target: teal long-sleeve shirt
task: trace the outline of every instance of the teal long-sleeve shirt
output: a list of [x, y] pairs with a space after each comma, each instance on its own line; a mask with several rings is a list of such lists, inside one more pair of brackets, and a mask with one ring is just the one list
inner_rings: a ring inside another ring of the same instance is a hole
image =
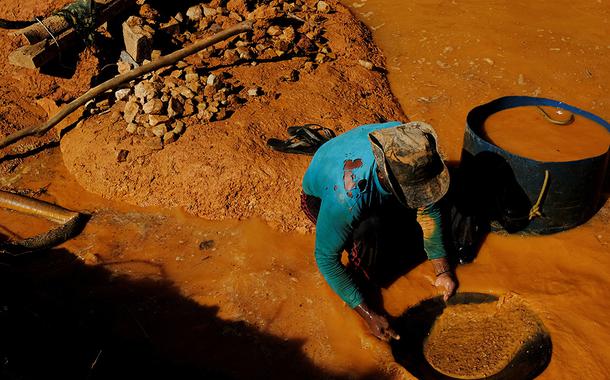
[[[386, 202], [391, 201], [393, 195], [382, 188], [376, 173], [377, 166], [368, 137], [369, 133], [379, 129], [398, 126], [400, 122], [364, 125], [340, 135], [324, 144], [315, 154], [303, 180], [303, 192], [321, 199], [321, 204], [316, 226], [315, 257], [318, 268], [332, 289], [352, 308], [362, 303], [363, 299], [361, 293], [341, 262], [341, 254], [356, 225], [364, 211], [380, 207]], [[417, 219], [422, 228], [424, 239], [424, 248], [429, 259], [441, 258], [446, 256], [442, 240], [439, 209], [435, 204], [418, 210]]]

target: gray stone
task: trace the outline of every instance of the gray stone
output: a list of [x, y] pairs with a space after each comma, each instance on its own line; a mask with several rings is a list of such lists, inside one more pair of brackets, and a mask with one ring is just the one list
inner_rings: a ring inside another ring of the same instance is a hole
[[166, 132], [163, 136], [163, 140], [164, 144], [168, 144], [172, 143], [176, 141], [177, 135], [172, 131], [168, 131], [170, 132]]
[[215, 116], [208, 111], [206, 110], [203, 111], [198, 113], [197, 115], [200, 120], [209, 121]]
[[228, 49], [224, 51], [223, 56], [224, 58], [227, 62], [229, 64], [235, 63], [240, 57], [240, 55], [233, 49]]
[[242, 59], [246, 59], [248, 60], [252, 58], [252, 56], [248, 47], [244, 46], [240, 46], [236, 48], [235, 51], [239, 56]]
[[150, 126], [153, 127], [159, 124], [163, 124], [169, 121], [169, 117], [165, 115], [149, 115], [148, 121]]
[[133, 123], [129, 123], [127, 127], [126, 126], [126, 131], [131, 134], [133, 134], [135, 133], [137, 129], [137, 125]]
[[170, 73], [170, 77], [175, 78], [180, 78], [182, 76], [183, 72], [182, 70], [175, 70]]
[[206, 18], [215, 16], [218, 13], [216, 9], [203, 6], [203, 13]]
[[294, 41], [295, 39], [296, 34], [294, 28], [292, 27], [287, 27], [282, 31], [282, 35], [280, 37], [281, 39], [290, 43]]
[[132, 65], [127, 62], [122, 61], [118, 61], [117, 63], [117, 67], [119, 74], [123, 74], [132, 70]]
[[207, 77], [206, 82], [206, 84], [212, 86], [213, 86], [217, 85], [219, 81], [217, 76], [213, 74], [211, 74]]
[[195, 95], [195, 94], [192, 90], [187, 87], [178, 87], [179, 94], [188, 99], [192, 99]]
[[122, 24], [124, 42], [126, 51], [136, 62], [140, 63], [149, 58], [152, 50], [152, 48], [154, 29], [151, 33], [151, 29], [141, 25], [142, 23], [141, 19], [135, 16], [131, 16]]
[[187, 82], [187, 87], [196, 94], [200, 91], [201, 87], [200, 83], [198, 82], [189, 82], [188, 84]]
[[216, 94], [217, 90], [215, 86], [211, 85], [206, 85], [204, 89], [204, 92], [205, 96], [209, 97], [213, 97]]
[[174, 122], [172, 131], [176, 134], [179, 135], [183, 133], [185, 128], [185, 124], [181, 121], [177, 121], [175, 122]]
[[360, 65], [365, 68], [369, 70], [372, 70], [374, 67], [373, 63], [369, 61], [363, 60], [358, 60], [359, 65]]
[[195, 82], [199, 81], [200, 78], [198, 74], [194, 73], [188, 73], [185, 75], [185, 79], [187, 83], [191, 82]]
[[195, 106], [192, 100], [191, 99], [187, 99], [184, 104], [183, 111], [183, 115], [186, 116], [190, 116], [194, 114], [195, 112]]
[[131, 93], [131, 89], [129, 88], [122, 88], [124, 89], [120, 89], [115, 92], [115, 97], [117, 101], [119, 101], [126, 100], [129, 96]]
[[228, 17], [239, 22], [243, 21], [243, 17], [238, 13], [234, 12], [230, 12]]
[[140, 108], [139, 104], [135, 102], [130, 100], [125, 104], [124, 113], [124, 118], [127, 123], [132, 123], [134, 120], [140, 109]]
[[149, 120], [149, 115], [143, 114], [139, 114], [136, 116], [135, 123], [139, 125], [143, 125], [148, 124]]
[[[161, 50], [152, 50], [151, 55], [151, 61], [155, 61], [159, 59], [162, 55], [162, 54]], [[154, 78], [154, 75], [153, 76]]]
[[170, 76], [171, 77], [165, 78], [164, 85], [165, 88], [174, 88], [179, 86], [182, 82], [181, 80]]
[[153, 134], [158, 137], [163, 137], [167, 132], [167, 128], [166, 124], [162, 123], [154, 126], [151, 129], [152, 134]]
[[173, 98], [168, 102], [167, 115], [171, 118], [173, 118], [181, 116], [182, 112], [184, 111], [184, 107], [183, 106], [177, 99]]
[[201, 6], [200, 5], [196, 5], [191, 7], [186, 11], [186, 15], [189, 20], [194, 22], [195, 21], [199, 21], [203, 16], [203, 10]]
[[283, 33], [280, 27], [275, 25], [271, 25], [267, 30], [267, 34], [268, 34], [271, 36], [278, 36]]
[[141, 103], [143, 103], [155, 97], [156, 95], [156, 91], [155, 87], [152, 83], [147, 81], [139, 82], [135, 87], [134, 92], [135, 96], [139, 99]]
[[180, 33], [180, 26], [179, 21], [175, 18], [170, 18], [170, 20], [166, 23], [164, 23], [160, 24], [159, 28], [161, 31], [170, 35], [174, 35]]
[[260, 88], [258, 87], [253, 88], [248, 90], [248, 95], [251, 96], [259, 96], [261, 92]]
[[148, 102], [144, 104], [143, 109], [144, 113], [149, 114], [160, 114], [162, 110], [164, 105], [161, 99], [155, 98], [148, 101]]
[[330, 10], [330, 5], [324, 1], [319, 1], [316, 6], [317, 10], [322, 13], [329, 13], [331, 9]]

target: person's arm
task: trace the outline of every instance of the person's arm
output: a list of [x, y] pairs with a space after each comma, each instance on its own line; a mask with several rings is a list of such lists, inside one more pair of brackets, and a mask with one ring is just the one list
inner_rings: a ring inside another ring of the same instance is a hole
[[359, 305], [354, 308], [354, 309], [367, 324], [371, 333], [381, 340], [386, 341], [393, 339], [399, 340], [400, 336], [391, 328], [389, 323], [387, 319], [382, 315], [375, 312], [370, 308], [364, 302]]
[[447, 255], [444, 247], [441, 223], [441, 213], [440, 208], [436, 203], [417, 210], [417, 220], [422, 229], [424, 242], [424, 248], [428, 257], [432, 264], [436, 276], [435, 285], [444, 289], [443, 296], [445, 302], [455, 292], [456, 284], [454, 277], [447, 259]]
[[322, 201], [316, 226], [315, 257], [318, 269], [334, 292], [349, 306], [353, 308], [363, 302], [363, 297], [353, 280], [341, 262], [341, 255], [347, 240], [351, 231], [351, 227], [347, 221], [347, 216], [342, 214], [342, 210], [326, 203], [328, 201]]
[[327, 204], [323, 201], [321, 205], [316, 226], [315, 259], [321, 273], [334, 292], [363, 318], [372, 334], [381, 339], [387, 341], [391, 338], [398, 339], [400, 338], [390, 327], [387, 319], [367, 306], [361, 293], [345, 268], [341, 263], [341, 255], [351, 230], [350, 216], [342, 214], [342, 210]]

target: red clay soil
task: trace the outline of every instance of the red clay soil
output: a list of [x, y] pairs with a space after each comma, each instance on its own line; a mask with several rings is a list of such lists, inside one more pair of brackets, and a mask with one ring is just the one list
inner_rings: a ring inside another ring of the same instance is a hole
[[[359, 125], [387, 120], [407, 120], [391, 91], [384, 73], [367, 69], [357, 62], [365, 59], [380, 67], [384, 67], [384, 57], [373, 43], [369, 30], [343, 6], [335, 2], [329, 2], [336, 11], [328, 15], [324, 26], [331, 50], [337, 55], [337, 59], [310, 69], [304, 68], [305, 58], [263, 63], [253, 66], [247, 64], [225, 69], [247, 89], [257, 86], [262, 88], [263, 96], [252, 97], [228, 119], [204, 124], [193, 118], [179, 140], [159, 150], [125, 131], [126, 124], [121, 115], [122, 106], [119, 102], [112, 108], [112, 112], [87, 119], [82, 125], [68, 132], [61, 142], [61, 148], [66, 166], [84, 188], [94, 193], [142, 206], [179, 207], [192, 214], [209, 219], [239, 219], [257, 217], [282, 230], [305, 230], [310, 226], [297, 206], [302, 177], [310, 159], [305, 156], [277, 153], [266, 146], [266, 140], [271, 137], [286, 138], [286, 126], [318, 123], [339, 133]], [[293, 70], [300, 70], [298, 82], [282, 81]], [[117, 163], [117, 153], [121, 150], [129, 151], [126, 161]]]

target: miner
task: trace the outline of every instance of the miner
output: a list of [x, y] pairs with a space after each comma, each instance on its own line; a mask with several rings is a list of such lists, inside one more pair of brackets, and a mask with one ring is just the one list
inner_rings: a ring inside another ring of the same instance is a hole
[[[319, 270], [334, 292], [363, 318], [372, 334], [382, 340], [399, 339], [398, 334], [392, 329], [382, 308], [366, 298], [367, 289], [374, 288], [383, 281], [383, 264], [396, 267], [395, 263], [416, 254], [419, 246], [431, 263], [436, 278], [434, 285], [442, 290], [446, 301], [456, 290], [456, 281], [448, 262], [441, 229], [441, 209], [438, 203], [449, 188], [449, 173], [437, 149], [437, 135], [431, 126], [422, 122], [389, 122], [381, 124], [363, 125], [329, 140], [317, 150], [304, 176], [300, 207], [316, 226], [315, 257]], [[419, 229], [419, 234], [413, 234], [409, 226], [409, 221]], [[342, 252], [347, 250], [347, 260], [342, 263]]]

